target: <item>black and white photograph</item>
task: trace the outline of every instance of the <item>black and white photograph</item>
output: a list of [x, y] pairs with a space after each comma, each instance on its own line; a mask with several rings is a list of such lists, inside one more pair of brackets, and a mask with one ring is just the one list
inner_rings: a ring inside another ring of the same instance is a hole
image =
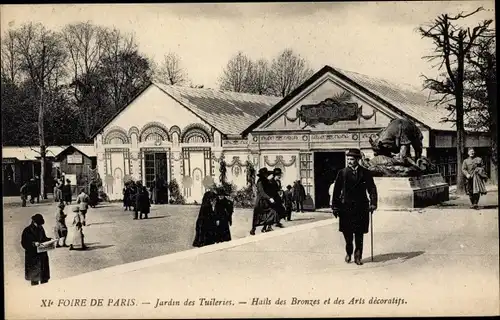
[[423, 1], [194, 3], [14, 4], [0, 5], [4, 305], [6, 319], [143, 319], [500, 316], [498, 176], [498, 132], [495, 1], [458, 1]]

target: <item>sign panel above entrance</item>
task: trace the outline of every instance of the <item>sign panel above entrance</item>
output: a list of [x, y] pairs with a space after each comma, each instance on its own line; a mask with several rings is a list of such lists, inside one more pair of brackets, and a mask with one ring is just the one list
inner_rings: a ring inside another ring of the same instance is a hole
[[367, 120], [373, 117], [374, 113], [368, 116], [363, 116], [361, 111], [362, 106], [355, 102], [350, 102], [352, 98], [351, 94], [345, 91], [326, 99], [316, 104], [306, 104], [301, 106], [296, 112], [296, 118], [285, 117], [288, 121], [293, 122], [297, 121], [298, 119], [305, 124], [304, 128], [308, 126], [313, 128], [318, 124], [332, 125], [337, 122], [342, 121], [354, 121], [361, 117]]

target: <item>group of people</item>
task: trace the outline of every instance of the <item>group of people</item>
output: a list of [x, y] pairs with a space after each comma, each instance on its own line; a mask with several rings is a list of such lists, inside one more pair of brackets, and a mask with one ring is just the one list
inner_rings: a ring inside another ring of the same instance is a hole
[[[36, 214], [31, 217], [31, 224], [23, 230], [21, 237], [21, 245], [25, 251], [25, 279], [29, 281], [32, 286], [49, 282], [50, 277], [50, 269], [47, 251], [39, 250], [43, 243], [54, 239], [48, 237], [43, 226], [45, 223], [44, 217], [40, 214]], [[84, 241], [83, 229], [86, 225], [86, 217], [89, 206], [90, 198], [82, 187], [80, 194], [76, 198], [77, 204], [71, 209], [75, 214], [72, 224], [74, 230], [72, 243], [68, 246], [66, 242], [68, 234], [68, 228], [66, 222], [67, 214], [64, 212], [66, 205], [63, 200], [58, 203], [54, 230], [54, 234], [56, 242], [56, 248], [60, 248], [69, 247], [69, 250], [84, 250], [88, 249]]]
[[22, 207], [26, 207], [27, 205], [28, 197], [30, 197], [29, 202], [34, 205], [36, 199], [36, 203], [39, 203], [40, 195], [40, 181], [37, 175], [36, 177], [32, 178], [21, 186], [20, 190], [20, 194], [22, 203]]
[[192, 246], [199, 247], [232, 240], [231, 239], [230, 227], [232, 224], [232, 217], [234, 208], [233, 203], [228, 197], [227, 191], [222, 187], [213, 187], [204, 194], [196, 223], [195, 234], [195, 238]]
[[[362, 265], [363, 246], [364, 234], [368, 233], [370, 222], [370, 216], [377, 208], [377, 189], [371, 172], [359, 164], [362, 155], [359, 149], [350, 149], [346, 154], [347, 166], [339, 171], [331, 190], [331, 206], [334, 217], [339, 219], [339, 231], [344, 234], [346, 255], [344, 261], [350, 264], [354, 253], [354, 262], [358, 265]], [[303, 210], [302, 202], [305, 198], [304, 188], [298, 180], [293, 187], [289, 185], [283, 192], [281, 185], [282, 170], [277, 168], [271, 171], [264, 167], [259, 170], [256, 186], [257, 192], [250, 235], [254, 235], [257, 227], [262, 225], [262, 232], [273, 231], [272, 226], [283, 227], [282, 219], [290, 220], [294, 204], [297, 211]], [[214, 187], [204, 194], [197, 221], [193, 246], [200, 247], [231, 240], [231, 228], [234, 207], [224, 187]], [[51, 240], [47, 237], [43, 228], [45, 218], [40, 214], [35, 214], [30, 225], [23, 230], [21, 243], [25, 251], [25, 278], [34, 285], [47, 282], [50, 277], [49, 265], [47, 252], [38, 252], [37, 248], [44, 242]], [[486, 193], [485, 182], [487, 176], [482, 159], [476, 156], [473, 148], [468, 150], [469, 157], [463, 162], [462, 171], [466, 178], [466, 190], [473, 208], [477, 208], [480, 195]], [[125, 210], [134, 210], [134, 219], [138, 219], [138, 212], [147, 219], [151, 204], [148, 190], [140, 181], [136, 182], [128, 182], [123, 192]], [[69, 246], [71, 250], [88, 248], [84, 242], [83, 228], [86, 224], [86, 215], [91, 199], [82, 189], [76, 200], [77, 204], [72, 211], [76, 213], [73, 220], [74, 234], [73, 243]], [[56, 218], [55, 236], [57, 240], [57, 247], [67, 247], [66, 242], [68, 231], [65, 220], [67, 216], [64, 212], [65, 207], [71, 200], [62, 196], [59, 203]]]
[[72, 190], [71, 181], [68, 179], [66, 179], [66, 183], [64, 182], [64, 178], [60, 179], [58, 179], [55, 186], [54, 187], [54, 202], [62, 202], [66, 204], [66, 205], [70, 205], [72, 202]]
[[125, 187], [123, 190], [123, 205], [125, 211], [133, 211], [134, 215], [133, 220], [142, 219], [144, 214], [144, 219], [148, 219], [148, 214], [150, 213], [151, 203], [150, 194], [148, 191], [146, 186], [143, 186], [141, 181], [134, 182], [136, 181], [131, 180], [125, 183]]

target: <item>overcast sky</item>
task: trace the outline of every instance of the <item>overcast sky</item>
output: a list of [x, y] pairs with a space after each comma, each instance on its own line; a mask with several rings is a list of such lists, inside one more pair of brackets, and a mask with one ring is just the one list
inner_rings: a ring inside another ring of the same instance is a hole
[[165, 4], [75, 5], [25, 5], [1, 7], [1, 25], [2, 35], [9, 26], [15, 28], [28, 21], [39, 22], [54, 30], [60, 30], [65, 24], [83, 21], [91, 21], [96, 24], [111, 27], [134, 33], [141, 52], [159, 63], [165, 53], [172, 51], [178, 54], [194, 85], [202, 84], [206, 87], [218, 87], [217, 80], [227, 62], [239, 49], [252, 58], [272, 58], [285, 48], [291, 48], [308, 60], [314, 72], [326, 65], [398, 82], [402, 82], [420, 86], [422, 81], [420, 74], [433, 76], [437, 73], [422, 57], [430, 52], [432, 48], [430, 40], [421, 38], [415, 30], [419, 26], [429, 22], [442, 13], [456, 14], [461, 11], [470, 12], [481, 6], [488, 10], [467, 19], [472, 26], [482, 19], [494, 19], [494, 1], [437, 1], [413, 2], [294, 3], [208, 4]]

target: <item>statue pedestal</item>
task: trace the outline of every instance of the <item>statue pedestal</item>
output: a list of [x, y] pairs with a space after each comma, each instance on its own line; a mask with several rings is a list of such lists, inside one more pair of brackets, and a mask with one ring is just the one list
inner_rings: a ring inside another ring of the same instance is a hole
[[378, 208], [383, 209], [402, 209], [421, 208], [426, 206], [433, 205], [449, 200], [449, 186], [444, 180], [440, 173], [435, 174], [431, 174], [418, 177], [376, 177], [374, 178], [378, 193]]

